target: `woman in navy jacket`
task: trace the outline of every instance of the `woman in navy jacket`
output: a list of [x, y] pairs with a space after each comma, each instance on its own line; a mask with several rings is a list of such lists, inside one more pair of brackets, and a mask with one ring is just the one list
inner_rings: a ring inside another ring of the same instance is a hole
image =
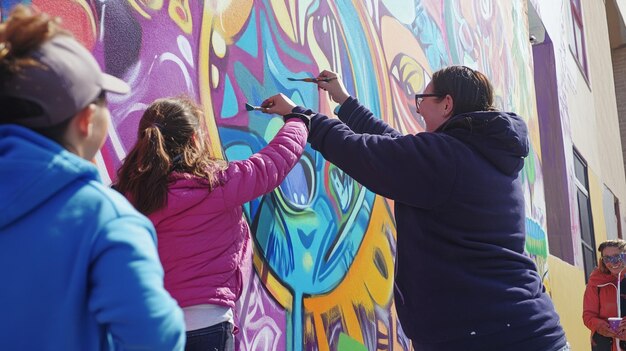
[[426, 132], [404, 136], [376, 117], [348, 93], [334, 72], [326, 71], [320, 73], [318, 85], [340, 104], [336, 120], [292, 104], [279, 95], [268, 98], [263, 104], [267, 113], [285, 114], [294, 112], [312, 115], [309, 141], [325, 158], [372, 191], [394, 201], [398, 243], [395, 283], [395, 303], [404, 332], [410, 337], [416, 350], [543, 350], [567, 350], [568, 346], [556, 312], [532, 260], [524, 254], [525, 228], [524, 195], [519, 174], [529, 150], [526, 124], [515, 114], [495, 111], [493, 107], [493, 88], [484, 74], [463, 66], [451, 66], [434, 73], [423, 94], [416, 95], [417, 109], [426, 122]]

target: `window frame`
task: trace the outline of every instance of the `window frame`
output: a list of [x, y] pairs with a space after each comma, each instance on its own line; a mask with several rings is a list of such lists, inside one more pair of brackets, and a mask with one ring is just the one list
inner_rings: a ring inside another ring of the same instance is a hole
[[571, 30], [570, 34], [571, 36], [569, 46], [572, 53], [585, 79], [588, 80], [588, 65], [586, 51], [586, 43], [584, 29], [582, 10], [582, 5], [580, 0], [570, 0]]
[[[585, 273], [585, 279], [587, 283], [590, 274], [596, 266], [598, 261], [597, 259], [595, 233], [593, 223], [593, 212], [591, 206], [591, 202], [589, 190], [588, 173], [588, 166], [585, 160], [575, 148], [573, 153], [574, 159], [574, 177], [576, 188], [576, 201], [578, 209], [578, 217], [580, 232], [581, 250], [583, 262], [583, 266]], [[584, 179], [579, 179], [576, 172], [577, 164], [579, 162], [583, 169], [584, 173], [583, 175]], [[590, 263], [585, 259], [586, 255], [585, 254], [586, 251], [590, 253], [592, 258]], [[583, 228], [583, 216], [587, 216], [587, 222], [588, 228]], [[582, 195], [585, 199], [586, 203], [582, 206], [579, 195]], [[585, 234], [588, 234], [591, 241], [589, 243], [584, 240]], [[583, 213], [582, 208], [586, 208], [587, 213]], [[588, 230], [588, 233], [584, 232]]]

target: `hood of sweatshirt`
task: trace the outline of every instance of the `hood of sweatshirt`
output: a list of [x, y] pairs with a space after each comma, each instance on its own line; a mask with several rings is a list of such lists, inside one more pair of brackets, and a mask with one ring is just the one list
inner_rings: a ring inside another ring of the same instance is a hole
[[15, 125], [1, 125], [0, 130], [0, 230], [8, 226], [33, 210], [52, 197], [67, 185], [80, 179], [87, 181], [100, 179], [97, 169], [93, 164], [68, 151], [53, 141], [31, 130]]
[[[595, 268], [590, 275], [589, 280], [587, 284], [591, 286], [595, 286], [595, 287], [610, 283], [611, 283], [615, 286], [618, 277], [611, 274], [607, 274], [602, 272], [597, 268]], [[624, 279], [624, 275], [626, 274], [626, 271], [624, 271], [621, 276], [621, 279]]]
[[507, 175], [512, 175], [520, 171], [524, 164], [524, 159], [529, 153], [528, 131], [525, 123], [517, 114], [495, 111], [481, 111], [452, 116], [438, 131], [452, 136], [469, 145], [476, 150], [500, 171]]

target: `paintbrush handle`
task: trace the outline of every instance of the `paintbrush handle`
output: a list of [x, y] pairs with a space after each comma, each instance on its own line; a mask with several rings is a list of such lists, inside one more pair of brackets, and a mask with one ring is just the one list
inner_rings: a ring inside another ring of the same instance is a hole
[[337, 79], [337, 77], [332, 77], [328, 78], [323, 78], [315, 79], [318, 81], [322, 81], [327, 82]]
[[336, 77], [326, 78], [316, 78], [309, 77], [305, 78], [288, 78], [288, 80], [295, 81], [300, 81], [307, 82], [316, 83], [320, 81], [328, 82], [333, 80], [337, 78]]
[[291, 77], [287, 80], [294, 81], [312, 82], [317, 82], [317, 80], [318, 79], [309, 77], [305, 78], [291, 78]]

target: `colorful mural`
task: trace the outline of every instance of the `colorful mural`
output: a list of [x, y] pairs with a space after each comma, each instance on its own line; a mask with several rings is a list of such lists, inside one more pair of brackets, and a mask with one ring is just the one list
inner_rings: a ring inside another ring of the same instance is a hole
[[[539, 141], [524, 0], [392, 0], [338, 1], [316, 0], [135, 0], [121, 1], [93, 0], [34, 0], [36, 7], [58, 16], [94, 54], [106, 71], [128, 81], [133, 88], [129, 96], [109, 98], [113, 119], [111, 134], [97, 161], [104, 179], [110, 182], [127, 150], [133, 145], [139, 118], [146, 105], [160, 96], [187, 94], [202, 104], [213, 152], [230, 160], [245, 158], [263, 147], [283, 123], [280, 117], [245, 111], [244, 102], [258, 104], [266, 97], [281, 91], [297, 103], [330, 115], [335, 105], [313, 84], [289, 81], [286, 77], [306, 77], [327, 69], [340, 72], [348, 90], [380, 117], [406, 134], [423, 131], [421, 117], [415, 113], [413, 94], [423, 91], [433, 71], [450, 64], [464, 64], [486, 73], [495, 85], [499, 108], [514, 111], [526, 118], [531, 130], [533, 150], [524, 172], [530, 240], [526, 250], [536, 259], [544, 275], [547, 249]], [[277, 190], [246, 205], [245, 212], [255, 237], [255, 261], [237, 310], [242, 329], [237, 337], [240, 350], [407, 350], [412, 349], [397, 320], [393, 299], [395, 232], [391, 203], [362, 187], [309, 147], [299, 164]], [[14, 1], [3, 2], [3, 15]]]

